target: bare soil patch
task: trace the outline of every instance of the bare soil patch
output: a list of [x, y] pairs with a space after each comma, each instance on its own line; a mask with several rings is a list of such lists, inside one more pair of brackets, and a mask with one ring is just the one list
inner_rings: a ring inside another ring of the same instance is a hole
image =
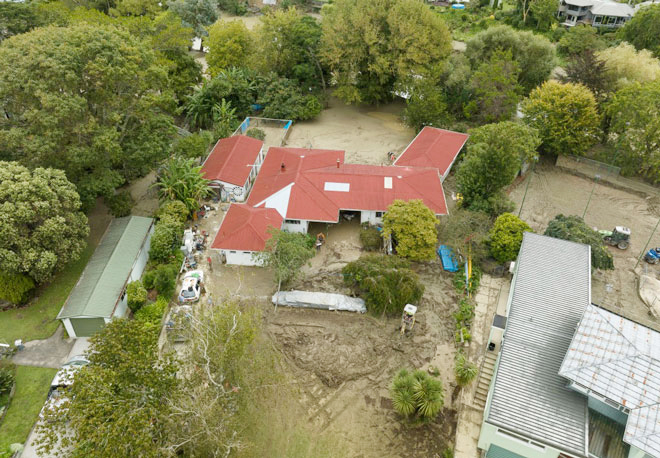
[[314, 120], [295, 123], [286, 146], [307, 148], [338, 149], [346, 151], [346, 162], [366, 164], [389, 164], [386, 154], [390, 151], [400, 154], [414, 137], [416, 133], [401, 122], [400, 113], [406, 105], [402, 102], [394, 102], [379, 106], [350, 106], [335, 98], [330, 98], [327, 108]]

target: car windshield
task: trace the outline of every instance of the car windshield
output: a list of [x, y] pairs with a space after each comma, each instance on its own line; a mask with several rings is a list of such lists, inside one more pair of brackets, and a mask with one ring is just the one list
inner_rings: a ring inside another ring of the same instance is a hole
[[184, 289], [181, 293], [181, 295], [185, 298], [191, 298], [196, 296], [196, 294], [194, 290], [192, 289]]

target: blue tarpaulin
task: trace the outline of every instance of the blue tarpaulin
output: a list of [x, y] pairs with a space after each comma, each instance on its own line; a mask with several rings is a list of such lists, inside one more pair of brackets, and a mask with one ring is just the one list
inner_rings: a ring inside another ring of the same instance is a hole
[[444, 270], [451, 272], [458, 272], [458, 264], [451, 248], [445, 245], [442, 245], [438, 248], [437, 253], [441, 260]]

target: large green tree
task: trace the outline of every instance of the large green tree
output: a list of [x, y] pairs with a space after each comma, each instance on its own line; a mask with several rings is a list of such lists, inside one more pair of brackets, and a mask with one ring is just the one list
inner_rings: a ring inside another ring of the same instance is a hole
[[113, 27], [81, 23], [66, 28], [46, 27], [5, 40], [0, 47], [0, 105], [4, 114], [0, 119], [0, 159], [17, 160], [32, 166], [50, 166], [62, 169], [76, 186], [85, 206], [92, 206], [95, 195], [111, 195], [115, 187], [146, 172], [167, 153], [172, 131], [172, 118], [167, 112], [173, 98], [160, 90], [166, 86], [166, 73], [156, 65], [155, 54], [146, 45], [123, 30]]
[[559, 4], [558, 0], [531, 0], [530, 11], [537, 24], [537, 29], [548, 30], [555, 20]]
[[593, 268], [609, 270], [614, 269], [613, 256], [604, 244], [602, 237], [599, 233], [587, 225], [582, 218], [575, 216], [565, 216], [560, 214], [550, 221], [544, 235], [560, 239], [586, 244], [591, 246], [591, 264]]
[[412, 260], [423, 261], [434, 259], [437, 240], [436, 226], [438, 222], [436, 215], [420, 200], [411, 200], [407, 201], [395, 200], [388, 208], [383, 217], [383, 229], [382, 234], [384, 238], [392, 237], [397, 254]]
[[445, 94], [443, 92], [442, 88], [429, 79], [420, 79], [412, 83], [408, 88], [409, 96], [406, 101], [406, 107], [402, 113], [402, 117], [405, 123], [417, 131], [421, 130], [425, 126], [431, 126], [443, 128], [449, 127], [451, 123], [451, 118], [448, 112], [448, 106]]
[[395, 83], [404, 83], [411, 78], [435, 74], [439, 65], [446, 59], [451, 50], [451, 39], [449, 31], [440, 16], [431, 11], [425, 3], [414, 0], [338, 0], [323, 10], [321, 54], [331, 73], [336, 95], [348, 103], [373, 103], [390, 99]]
[[243, 22], [238, 20], [230, 21], [220, 20], [208, 28], [208, 38], [205, 42], [209, 49], [206, 59], [208, 64], [208, 70], [211, 75], [215, 76], [221, 71], [233, 67], [247, 67], [255, 44], [254, 38]]
[[622, 42], [618, 46], [605, 49], [597, 53], [597, 57], [605, 62], [606, 71], [615, 82], [618, 89], [634, 82], [644, 83], [660, 79], [660, 60], [654, 57], [650, 51], [643, 49], [638, 51], [630, 43]]
[[518, 79], [520, 84], [524, 89], [526, 93], [544, 81], [548, 79], [556, 63], [556, 59], [554, 46], [545, 37], [534, 34], [528, 31], [518, 31], [508, 26], [502, 25], [489, 28], [468, 40], [465, 54], [472, 63], [473, 68], [489, 60], [492, 54], [499, 50], [510, 51], [513, 59], [518, 63], [520, 71]]
[[613, 159], [624, 168], [625, 173], [640, 174], [656, 183], [660, 182], [660, 81], [642, 84], [638, 83], [631, 84], [616, 92], [607, 107], [607, 113], [610, 118], [609, 141], [615, 147], [616, 155]]
[[580, 55], [587, 50], [594, 52], [604, 49], [606, 45], [602, 38], [600, 38], [597, 29], [589, 25], [582, 24], [569, 28], [565, 34], [561, 38], [558, 43], [557, 48], [563, 55], [568, 56]]
[[638, 50], [647, 49], [652, 52], [656, 57], [660, 58], [660, 5], [656, 4], [652, 4], [641, 8], [626, 24], [619, 32], [620, 36], [626, 41], [634, 45]]
[[294, 80], [300, 85], [306, 88], [315, 87], [321, 88], [325, 86], [324, 72], [321, 66], [319, 57], [321, 37], [321, 27], [315, 18], [301, 13], [292, 7], [287, 10], [278, 10], [265, 15], [261, 19], [261, 23], [254, 31], [256, 48], [255, 67], [263, 73], [273, 72], [282, 77]]
[[471, 131], [467, 153], [457, 172], [456, 177], [459, 190], [463, 196], [463, 205], [468, 208], [479, 210], [491, 210], [489, 200], [495, 196], [506, 186], [512, 183], [524, 162], [533, 164], [537, 159], [536, 150], [541, 142], [535, 130], [521, 123], [509, 121], [499, 123], [484, 125]]
[[169, 355], [159, 355], [158, 349], [159, 323], [155, 325], [136, 320], [117, 319], [106, 324], [103, 330], [91, 337], [88, 358], [91, 363], [79, 370], [62, 403], [46, 413], [46, 419], [38, 428], [42, 451], [52, 456], [117, 458], [130, 456], [153, 457], [163, 456], [163, 448], [167, 443], [165, 424], [171, 411], [167, 401], [177, 389], [179, 384], [176, 375], [177, 367]]
[[479, 65], [470, 80], [470, 86], [475, 97], [466, 107], [467, 116], [475, 118], [482, 122], [496, 122], [511, 119], [515, 112], [522, 93], [522, 87], [518, 84], [519, 68], [518, 63], [512, 59], [510, 50], [506, 51], [498, 50], [491, 55], [489, 60]]
[[564, 84], [554, 81], [549, 81], [532, 91], [527, 99], [523, 102], [522, 107], [525, 122], [538, 130], [542, 142], [541, 146], [544, 152], [551, 154], [582, 155], [598, 140], [600, 119], [594, 94], [586, 87], [579, 84], [568, 83]]
[[605, 62], [598, 58], [594, 52], [590, 49], [585, 49], [582, 53], [571, 56], [568, 61], [564, 69], [566, 74], [560, 80], [565, 83], [569, 82], [583, 85], [590, 89], [594, 94], [599, 102], [606, 98], [613, 87], [613, 79], [607, 70]]
[[24, 33], [39, 25], [38, 17], [33, 3], [8, 1], [6, 2], [0, 2], [0, 42], [5, 39], [18, 34]]
[[[214, 23], [218, 17], [215, 3], [210, 0], [171, 0], [168, 4], [169, 9], [181, 17], [184, 25], [193, 29], [196, 36], [200, 38], [207, 35], [206, 27]], [[200, 52], [203, 44], [200, 40]]]
[[6, 274], [25, 274], [39, 284], [47, 281], [68, 262], [78, 259], [85, 247], [88, 233], [87, 218], [80, 210], [81, 202], [75, 188], [66, 178], [64, 172], [54, 169], [38, 168], [32, 171], [17, 163], [0, 161], [0, 270]]

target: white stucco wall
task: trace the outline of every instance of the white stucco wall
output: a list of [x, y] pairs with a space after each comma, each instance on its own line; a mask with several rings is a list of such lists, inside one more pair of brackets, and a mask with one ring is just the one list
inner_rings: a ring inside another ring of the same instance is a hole
[[[226, 201], [231, 201], [230, 196], [237, 202], [242, 202], [246, 199], [248, 194], [246, 185], [242, 186], [237, 186], [237, 185], [220, 181], [213, 181], [210, 187], [217, 188], [222, 186], [224, 191], [222, 197]], [[239, 190], [237, 195], [236, 189]], [[249, 184], [249, 178], [247, 182]]]
[[[367, 222], [373, 225], [378, 225], [376, 224], [382, 223], [382, 217], [384, 212], [368, 211], [361, 211], [360, 214], [360, 218], [361, 216], [360, 222], [363, 223]], [[379, 212], [381, 216], [376, 216]]]
[[[282, 225], [282, 230], [293, 233], [307, 233], [308, 229], [309, 222], [305, 220], [285, 220]], [[294, 223], [294, 221], [298, 221], [299, 224]]]
[[286, 218], [290, 196], [291, 188], [294, 185], [291, 183], [255, 206], [256, 207], [261, 207], [262, 205], [266, 208], [272, 208], [277, 210], [280, 215], [284, 218]]
[[252, 257], [255, 252], [251, 251], [243, 251], [225, 250], [221, 250], [222, 253], [224, 253], [226, 259], [226, 263], [232, 265], [255, 266], [259, 266], [259, 262]]

